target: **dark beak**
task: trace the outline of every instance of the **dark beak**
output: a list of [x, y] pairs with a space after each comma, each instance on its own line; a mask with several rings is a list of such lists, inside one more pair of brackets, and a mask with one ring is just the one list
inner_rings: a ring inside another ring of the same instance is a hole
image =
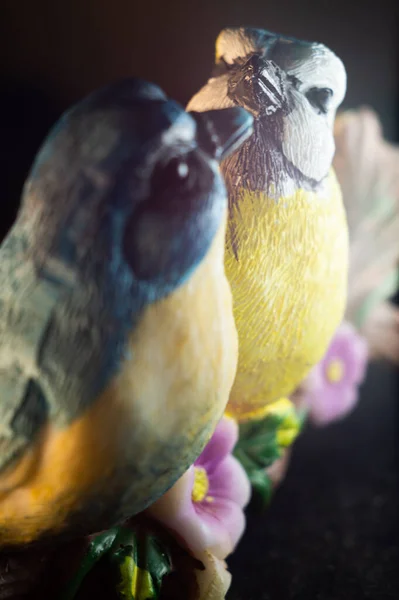
[[224, 159], [238, 149], [244, 141], [248, 139], [253, 132], [253, 118], [248, 112], [241, 108], [237, 107], [217, 110], [212, 110], [204, 112], [190, 112], [190, 115], [197, 121], [197, 141], [200, 148], [206, 153], [219, 161]]
[[270, 60], [267, 60], [258, 54], [252, 54], [245, 63], [233, 71], [229, 83], [228, 95], [233, 102], [249, 111], [256, 117], [264, 115], [270, 115], [287, 107], [287, 94], [286, 89], [287, 77], [285, 73], [277, 64]]

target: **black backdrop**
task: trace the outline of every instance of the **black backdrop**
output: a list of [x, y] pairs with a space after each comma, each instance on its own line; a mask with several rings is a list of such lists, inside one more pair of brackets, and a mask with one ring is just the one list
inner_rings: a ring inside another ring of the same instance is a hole
[[204, 82], [209, 74], [213, 60], [215, 38], [222, 27], [247, 24], [326, 43], [344, 60], [348, 74], [348, 91], [343, 107], [354, 107], [368, 103], [379, 112], [388, 139], [398, 139], [398, 126], [399, 0], [197, 0], [190, 1], [171, 0], [0, 0], [0, 126], [2, 134], [2, 149], [3, 183], [6, 187], [0, 224], [0, 233], [6, 230], [18, 203], [21, 186], [35, 151], [49, 127], [61, 111], [94, 88], [115, 79], [131, 75], [139, 76], [156, 82], [171, 96], [184, 104]]
[[[110, 0], [2, 0], [0, 4], [1, 158], [1, 179], [3, 188], [0, 217], [0, 234], [4, 235], [14, 218], [23, 181], [34, 154], [47, 130], [65, 107], [95, 87], [113, 79], [133, 74], [155, 81], [176, 99], [185, 102], [207, 78], [212, 63], [214, 39], [223, 26], [248, 24], [326, 43], [342, 57], [348, 70], [348, 92], [344, 107], [369, 104], [379, 112], [388, 139], [398, 139], [398, 77], [399, 49], [397, 0], [302, 0], [244, 0], [203, 0], [199, 2]], [[385, 365], [376, 365], [370, 371], [358, 408], [346, 421], [321, 430], [308, 429], [297, 444], [287, 479], [278, 492], [269, 513], [261, 517], [250, 514], [247, 533], [237, 552], [230, 560], [234, 581], [229, 597], [233, 600], [330, 600], [397, 599], [399, 595], [399, 538], [398, 517], [399, 493], [398, 448], [399, 432], [397, 371]]]

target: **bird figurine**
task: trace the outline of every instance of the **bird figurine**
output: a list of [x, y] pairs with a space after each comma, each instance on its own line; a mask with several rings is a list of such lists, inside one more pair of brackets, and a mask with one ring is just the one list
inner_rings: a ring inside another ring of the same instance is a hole
[[346, 74], [342, 61], [324, 45], [297, 40], [254, 28], [232, 28], [221, 31], [216, 44], [216, 66], [212, 77], [188, 104], [187, 110], [200, 111], [237, 106], [245, 107], [254, 117], [254, 133], [238, 150], [223, 161], [221, 165], [229, 195], [229, 214], [227, 232], [225, 265], [233, 296], [234, 312], [239, 338], [238, 370], [230, 398], [227, 413], [241, 421], [261, 418], [270, 404], [291, 394], [315, 363], [321, 359], [344, 313], [347, 292], [348, 232], [340, 189], [331, 166], [334, 153], [333, 127], [336, 111], [345, 96]]
[[224, 271], [224, 257], [227, 197], [217, 163], [251, 134], [253, 118], [240, 108], [188, 115], [181, 106], [168, 99], [157, 86], [135, 78], [117, 82], [92, 94], [64, 114], [43, 143], [24, 186], [18, 218], [0, 247], [0, 545], [3, 549], [100, 531], [137, 513], [165, 492], [200, 454], [224, 412], [236, 370], [237, 336], [232, 311], [231, 293]]

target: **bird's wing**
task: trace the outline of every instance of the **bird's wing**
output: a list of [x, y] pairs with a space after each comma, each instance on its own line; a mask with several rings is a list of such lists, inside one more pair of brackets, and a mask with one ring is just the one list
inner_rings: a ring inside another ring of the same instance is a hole
[[0, 472], [11, 464], [13, 460], [19, 458], [23, 452], [30, 444], [46, 420], [47, 416], [47, 405], [41, 389], [36, 380], [30, 378], [15, 364], [12, 368], [0, 369]]
[[[399, 244], [399, 148], [384, 140], [379, 119], [373, 111], [367, 108], [342, 112], [336, 119], [335, 128], [336, 153], [334, 161], [334, 167], [341, 186], [348, 220], [350, 239], [350, 255], [348, 301], [346, 318], [356, 325], [367, 337], [374, 355], [384, 355], [392, 360], [399, 361], [399, 313], [388, 301], [395, 292], [398, 284]], [[383, 337], [390, 329], [389, 344], [380, 342], [378, 332]]]
[[29, 262], [23, 259], [23, 242], [20, 237], [11, 234], [0, 247], [0, 472], [21, 454], [44, 423], [47, 417], [47, 404], [40, 386], [40, 379], [37, 367], [41, 340], [45, 333], [57, 300], [52, 287], [40, 282]]

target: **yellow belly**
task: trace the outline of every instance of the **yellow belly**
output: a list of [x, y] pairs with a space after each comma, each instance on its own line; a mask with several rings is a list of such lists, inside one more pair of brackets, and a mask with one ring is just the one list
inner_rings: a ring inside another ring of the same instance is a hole
[[231, 292], [224, 273], [225, 224], [223, 223], [208, 255], [187, 283], [170, 296], [146, 309], [130, 338], [129, 353], [119, 373], [95, 403], [78, 419], [67, 428], [59, 429], [51, 423], [47, 424], [31, 448], [13, 468], [0, 476], [0, 546], [28, 543], [47, 535], [54, 536], [65, 531], [72, 533], [90, 532], [108, 527], [123, 515], [128, 516], [145, 508], [148, 503], [158, 498], [186, 469], [200, 453], [225, 409], [235, 374], [237, 359], [237, 335], [232, 313]]
[[231, 237], [227, 239], [226, 272], [232, 288], [235, 318], [239, 337], [239, 358], [237, 375], [230, 398], [227, 413], [241, 420], [259, 416], [266, 405], [293, 392], [312, 366], [322, 358], [335, 331], [343, 316], [346, 300], [347, 285], [348, 239], [346, 220], [340, 190], [332, 171], [328, 180], [328, 192], [324, 198], [300, 189], [293, 196], [276, 201], [258, 193], [243, 192], [237, 207], [233, 208], [230, 218], [238, 241], [238, 261], [233, 251]]

